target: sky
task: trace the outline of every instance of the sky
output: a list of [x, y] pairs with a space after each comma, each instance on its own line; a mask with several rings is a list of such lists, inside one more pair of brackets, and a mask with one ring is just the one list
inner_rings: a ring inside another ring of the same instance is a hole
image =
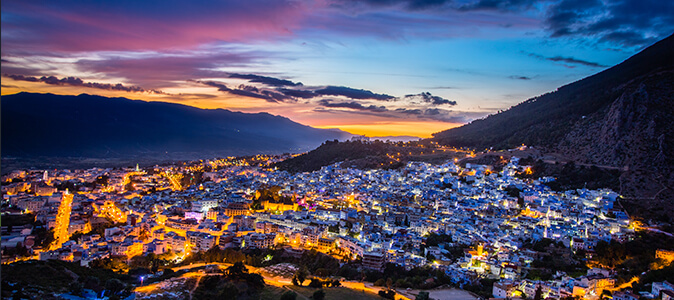
[[144, 100], [172, 102], [204, 108], [219, 108], [247, 112], [270, 112], [313, 127], [341, 129], [356, 134], [383, 136], [406, 135], [424, 137], [506, 109], [529, 98], [542, 94], [610, 67], [674, 32], [674, 1], [650, 0], [559, 0], [541, 1], [519, 0], [339, 0], [153, 1], [41, 1], [3, 0], [1, 4], [1, 51], [2, 95], [33, 92], [73, 95], [84, 93]]

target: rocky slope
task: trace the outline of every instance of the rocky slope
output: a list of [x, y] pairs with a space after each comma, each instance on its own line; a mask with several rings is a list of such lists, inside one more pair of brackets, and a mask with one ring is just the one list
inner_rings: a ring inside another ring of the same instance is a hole
[[481, 149], [492, 147], [499, 148], [511, 148], [521, 144], [531, 145], [570, 160], [580, 163], [622, 170], [620, 191], [625, 197], [625, 203], [633, 212], [665, 220], [674, 219], [663, 212], [674, 210], [674, 35], [651, 46], [620, 64], [594, 75], [559, 88], [557, 91], [527, 100], [505, 111], [457, 128], [434, 134], [433, 140], [445, 145], [470, 147]]

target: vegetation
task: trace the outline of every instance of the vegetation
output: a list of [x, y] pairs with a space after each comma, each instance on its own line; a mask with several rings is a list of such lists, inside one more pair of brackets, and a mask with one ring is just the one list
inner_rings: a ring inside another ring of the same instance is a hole
[[496, 279], [482, 279], [477, 282], [473, 284], [463, 286], [463, 289], [474, 293], [484, 299], [487, 299], [493, 296], [492, 295], [493, 283], [497, 281]]
[[610, 188], [614, 190], [620, 190], [620, 180], [621, 172], [618, 170], [608, 169], [604, 169], [594, 166], [577, 165], [573, 162], [569, 162], [565, 164], [552, 164], [546, 163], [541, 160], [535, 160], [531, 157], [520, 159], [520, 165], [532, 165], [532, 174], [520, 173], [517, 174], [518, 177], [525, 178], [553, 177], [557, 180], [545, 184], [555, 191], [563, 191], [573, 189], [585, 188], [589, 189]]
[[287, 292], [283, 293], [280, 299], [281, 300], [295, 300], [297, 297], [297, 293], [290, 291], [285, 291]]
[[315, 291], [312, 296], [312, 299], [317, 300], [324, 300], [326, 294], [324, 290], [320, 289], [316, 291]]
[[[609, 243], [602, 241], [598, 242], [595, 248], [595, 254], [593, 257], [593, 261], [601, 265], [618, 270], [617, 278], [619, 283], [626, 282], [635, 276], [639, 276], [644, 272], [648, 272], [647, 278], [642, 278], [638, 283], [642, 285], [652, 282], [647, 280], [653, 279], [652, 274], [662, 273], [663, 276], [672, 278], [674, 268], [670, 265], [669, 267], [654, 271], [661, 263], [655, 257], [656, 249], [674, 250], [674, 238], [659, 234], [646, 233], [642, 232], [634, 240], [623, 243], [612, 241]], [[659, 278], [654, 281], [660, 281]]]
[[[325, 300], [341, 300], [345, 299], [354, 300], [382, 300], [377, 294], [366, 291], [360, 290], [355, 290], [343, 287], [337, 287], [335, 288], [321, 289], [325, 294]], [[317, 290], [313, 288], [302, 286], [304, 287], [290, 285], [285, 287], [297, 293], [297, 299], [311, 299]], [[268, 289], [274, 289], [273, 285], [265, 288], [263, 294], [267, 292]], [[276, 298], [266, 298], [270, 300], [275, 300], [279, 299], [278, 295]]]
[[224, 275], [209, 275], [203, 277], [192, 295], [192, 299], [237, 299], [248, 298], [254, 295], [258, 295], [265, 285], [263, 277], [259, 274], [249, 273], [247, 268], [241, 262], [237, 262], [225, 270]]
[[[344, 161], [345, 167], [354, 167], [362, 169], [373, 169], [377, 168], [392, 169], [402, 167], [407, 161], [414, 160], [420, 160], [420, 155], [428, 155], [433, 153], [433, 149], [429, 149], [433, 144], [426, 142], [384, 142], [377, 140], [371, 142], [351, 141], [340, 142], [336, 140], [334, 141], [327, 141], [317, 148], [307, 153], [301, 155], [275, 164], [274, 167], [291, 172], [307, 172], [319, 170], [321, 167]], [[442, 154], [435, 155], [442, 160], [452, 159], [454, 153]], [[424, 159], [433, 159], [432, 155]]]
[[2, 288], [3, 298], [11, 292], [35, 295], [42, 295], [51, 293], [78, 292], [84, 289], [91, 289], [98, 293], [105, 291], [105, 295], [127, 295], [129, 284], [132, 280], [129, 276], [116, 273], [107, 269], [83, 267], [76, 263], [55, 260], [43, 261], [36, 261], [32, 260], [3, 265]]
[[432, 232], [432, 233], [427, 234], [425, 243], [427, 247], [437, 246], [440, 244], [445, 243], [449, 243], [453, 242], [451, 236], [443, 233], [440, 234]]
[[536, 280], [548, 280], [552, 279], [555, 271], [561, 271], [565, 272], [571, 276], [577, 276], [584, 275], [587, 271], [587, 267], [584, 262], [584, 258], [574, 254], [571, 249], [566, 247], [560, 242], [556, 242], [553, 240], [544, 238], [536, 241], [528, 240], [523, 243], [523, 248], [539, 252], [539, 258], [533, 261], [531, 265], [532, 269], [528, 271], [526, 278]]

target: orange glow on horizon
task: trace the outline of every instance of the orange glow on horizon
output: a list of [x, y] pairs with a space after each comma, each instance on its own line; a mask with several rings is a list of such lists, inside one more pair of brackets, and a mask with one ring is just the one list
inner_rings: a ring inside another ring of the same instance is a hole
[[384, 136], [414, 136], [424, 138], [432, 137], [432, 133], [434, 133], [460, 126], [463, 124], [442, 122], [424, 121], [403, 121], [380, 122], [371, 124], [326, 125], [313, 124], [307, 124], [319, 128], [338, 128], [353, 134], [364, 135], [369, 137]]
[[[162, 89], [172, 94], [156, 94], [140, 92], [131, 92], [62, 85], [48, 85], [38, 82], [16, 81], [10, 78], [3, 77], [2, 95], [16, 94], [20, 92], [49, 93], [60, 95], [78, 95], [83, 93], [108, 97], [122, 97], [133, 100], [154, 101], [173, 103], [191, 106], [206, 109], [216, 109], [220, 108], [247, 113], [255, 113], [264, 112], [285, 117], [299, 123], [317, 128], [330, 129], [336, 128], [353, 134], [364, 135], [369, 137], [384, 136], [410, 136], [424, 138], [429, 138], [434, 133], [463, 125], [459, 123], [449, 123], [438, 121], [423, 121], [412, 119], [408, 120], [388, 117], [372, 116], [366, 117], [354, 114], [334, 115], [322, 115], [314, 111], [311, 105], [279, 103], [271, 104], [259, 99], [253, 99], [217, 92], [214, 88], [193, 87], [184, 89], [180, 87]], [[215, 95], [211, 98], [197, 96], [206, 94]]]

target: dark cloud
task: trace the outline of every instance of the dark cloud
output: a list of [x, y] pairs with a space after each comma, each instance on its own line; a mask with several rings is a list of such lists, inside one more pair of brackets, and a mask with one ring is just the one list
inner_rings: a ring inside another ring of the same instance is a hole
[[397, 108], [395, 111], [400, 113], [407, 114], [415, 115], [419, 115], [423, 114], [423, 110], [419, 109]]
[[418, 109], [400, 108], [395, 110], [395, 112], [402, 114], [414, 116], [420, 119], [427, 119], [445, 122], [454, 123], [467, 123], [470, 119], [469, 113], [465, 112], [457, 112], [438, 108]]
[[333, 102], [327, 99], [323, 99], [319, 101], [318, 100], [318, 104], [324, 107], [335, 108], [346, 108], [350, 109], [363, 111], [380, 112], [388, 112], [389, 110], [384, 106], [379, 106], [373, 105], [365, 106], [359, 103], [354, 101], [348, 102]]
[[512, 11], [518, 11], [532, 8], [534, 4], [541, 1], [531, 0], [480, 0], [461, 5], [457, 9], [461, 11], [484, 10]]
[[326, 88], [320, 89], [315, 91], [316, 94], [323, 95], [339, 96], [343, 96], [354, 99], [368, 99], [386, 101], [395, 99], [395, 97], [389, 95], [383, 94], [377, 94], [367, 90], [359, 89], [355, 89], [347, 87], [341, 86], [327, 86]]
[[421, 10], [439, 7], [452, 2], [451, 0], [359, 0], [355, 1], [349, 0], [338, 0], [333, 2], [336, 4], [333, 6], [341, 7], [353, 5], [354, 2], [362, 3], [370, 6], [377, 7], [402, 6], [407, 9], [412, 10]]
[[279, 102], [284, 102], [295, 101], [295, 98], [284, 94], [267, 90], [263, 90], [261, 93], [266, 96], [275, 100]]
[[228, 87], [223, 83], [212, 81], [196, 81], [196, 82], [209, 86], [217, 88], [219, 92], [220, 91], [236, 95], [255, 98], [262, 99], [266, 101], [274, 103], [279, 101], [275, 99], [266, 95], [262, 95], [251, 91], [239, 89], [232, 89]]
[[291, 89], [279, 88], [281, 89], [277, 89], [277, 91], [286, 95], [297, 98], [308, 99], [314, 98], [318, 96], [317, 94], [312, 91], [308, 90], [299, 90]]
[[511, 79], [522, 80], [531, 80], [532, 78], [527, 76], [515, 75], [510, 75], [512, 76], [507, 77]]
[[528, 53], [527, 55], [531, 57], [534, 57], [539, 59], [551, 61], [556, 62], [561, 62], [571, 64], [588, 66], [589, 67], [593, 67], [604, 68], [608, 66], [604, 65], [594, 62], [592, 62], [571, 57], [553, 56], [555, 57], [546, 57], [538, 54], [532, 53]]
[[452, 106], [457, 104], [457, 102], [446, 99], [439, 96], [434, 96], [429, 92], [423, 92], [419, 94], [414, 94], [406, 95], [402, 98], [409, 100], [417, 100], [417, 99], [425, 103], [429, 103], [435, 105], [450, 105]]
[[273, 103], [295, 101], [293, 97], [276, 92], [265, 90], [261, 90], [253, 86], [241, 85], [237, 88], [233, 89], [229, 87], [225, 84], [220, 82], [210, 81], [194, 81], [198, 83], [217, 88], [220, 91], [236, 95], [260, 99]]
[[302, 82], [295, 83], [289, 80], [282, 79], [271, 77], [257, 75], [251, 74], [240, 74], [234, 73], [229, 75], [230, 78], [246, 79], [250, 82], [262, 83], [266, 85], [279, 87], [286, 86], [302, 86]]
[[137, 86], [125, 86], [120, 83], [116, 84], [112, 84], [92, 82], [85, 82], [81, 79], [76, 77], [65, 77], [60, 79], [54, 76], [43, 76], [39, 78], [31, 76], [8, 74], [4, 74], [3, 76], [19, 81], [37, 82], [41, 82], [52, 85], [64, 85], [86, 87], [99, 89], [132, 92], [143, 92], [159, 94], [165, 94], [164, 92], [157, 90], [147, 90]]
[[674, 2], [658, 0], [611, 0], [607, 1], [591, 0], [563, 0], [550, 6], [547, 14], [546, 23], [552, 37], [592, 37], [602, 41], [629, 47], [636, 46], [644, 47], [671, 34], [674, 30]]
[[[389, 109], [383, 106], [369, 105], [364, 105], [355, 101], [345, 102], [338, 102], [328, 99], [322, 99], [317, 102], [318, 107], [314, 108], [314, 112], [333, 113], [345, 113], [369, 115], [382, 117], [406, 119], [414, 118], [424, 120], [430, 120], [453, 123], [466, 123], [476, 116], [481, 117], [485, 113], [467, 112], [460, 112], [438, 108], [403, 108]], [[349, 110], [340, 110], [337, 108], [344, 108]]]

